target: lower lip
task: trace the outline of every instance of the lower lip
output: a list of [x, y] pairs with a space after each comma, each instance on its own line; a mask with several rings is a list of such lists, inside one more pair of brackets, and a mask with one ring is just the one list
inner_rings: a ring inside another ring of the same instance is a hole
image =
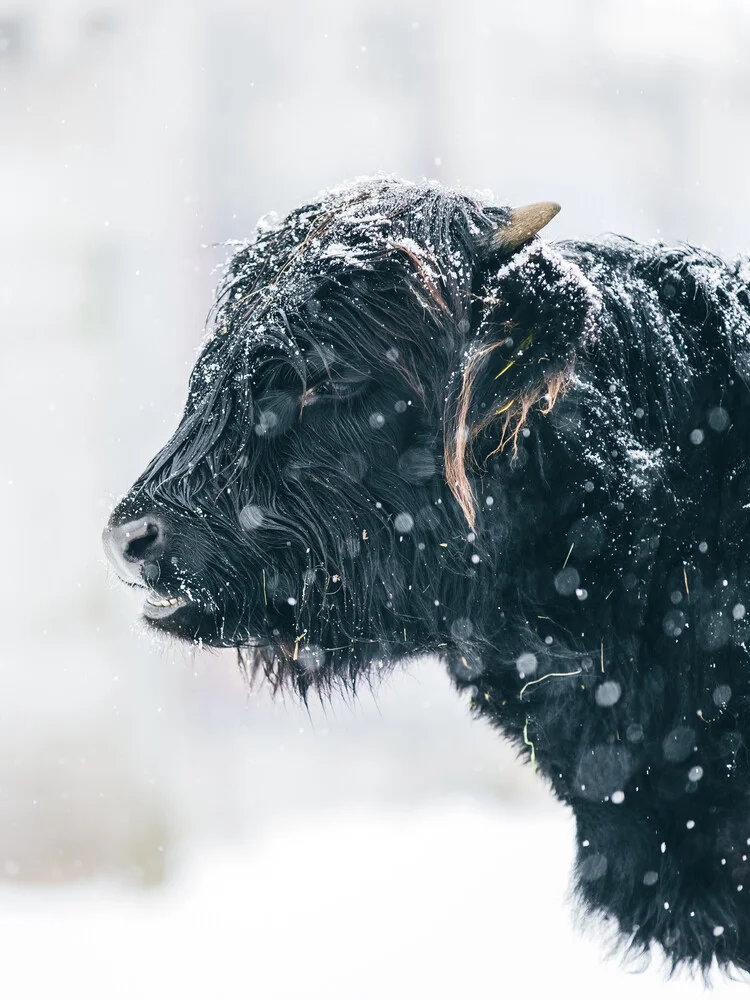
[[186, 606], [187, 602], [181, 599], [178, 603], [165, 606], [154, 605], [146, 601], [143, 607], [143, 612], [145, 617], [152, 620], [158, 620], [166, 618], [172, 615], [177, 611]]

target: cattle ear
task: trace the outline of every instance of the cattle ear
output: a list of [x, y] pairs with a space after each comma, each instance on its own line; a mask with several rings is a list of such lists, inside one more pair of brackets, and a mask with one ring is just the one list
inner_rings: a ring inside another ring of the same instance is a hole
[[461, 360], [460, 377], [455, 380], [445, 413], [445, 473], [447, 482], [473, 530], [476, 524], [477, 506], [471, 475], [480, 474], [487, 460], [510, 446], [511, 458], [519, 452], [519, 436], [532, 412], [549, 413], [571, 382], [577, 352], [595, 340], [602, 304], [601, 295], [576, 264], [554, 247], [540, 241], [521, 254], [515, 254], [508, 260], [491, 262], [485, 267], [481, 315]]
[[488, 256], [503, 255], [509, 255], [529, 241], [536, 235], [559, 213], [561, 206], [554, 202], [540, 202], [529, 205], [511, 209], [509, 221], [496, 229], [490, 234], [487, 245]]
[[477, 502], [470, 475], [485, 468], [486, 460], [510, 447], [511, 458], [518, 457], [519, 436], [533, 409], [549, 414], [560, 395], [565, 393], [572, 377], [575, 357], [574, 348], [560, 343], [548, 351], [542, 336], [537, 343], [533, 334], [520, 327], [516, 329], [521, 341], [508, 336], [507, 327], [501, 333], [495, 328], [494, 335], [480, 341], [468, 351], [461, 370], [461, 379], [445, 423], [444, 464], [446, 480], [472, 530], [476, 530]]

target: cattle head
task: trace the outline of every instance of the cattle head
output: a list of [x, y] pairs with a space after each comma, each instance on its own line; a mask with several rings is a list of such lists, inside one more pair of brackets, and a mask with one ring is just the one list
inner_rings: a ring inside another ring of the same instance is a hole
[[[276, 681], [287, 678], [304, 691], [310, 683], [352, 682], [362, 667], [429, 650], [453, 648], [458, 635], [467, 651], [467, 607], [485, 593], [502, 531], [480, 533], [491, 507], [478, 502], [469, 452], [493, 424], [492, 449], [512, 436], [520, 413], [558, 391], [563, 375], [546, 357], [537, 358], [522, 394], [494, 377], [529, 358], [531, 328], [544, 323], [544, 294], [530, 300], [509, 261], [522, 255], [549, 289], [566, 281], [532, 238], [559, 208], [548, 203], [513, 212], [432, 186], [379, 179], [332, 191], [259, 232], [230, 259], [210, 317], [207, 337], [192, 373], [185, 412], [176, 432], [117, 506], [103, 535], [108, 553], [123, 580], [144, 590], [144, 620], [157, 631], [215, 647], [237, 647]], [[558, 310], [555, 330], [565, 327]]]

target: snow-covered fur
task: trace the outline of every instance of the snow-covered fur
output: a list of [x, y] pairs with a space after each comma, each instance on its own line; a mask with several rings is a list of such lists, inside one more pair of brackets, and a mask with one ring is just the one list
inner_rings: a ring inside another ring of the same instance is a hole
[[186, 411], [177, 431], [112, 514], [108, 543], [156, 599], [178, 601], [146, 616], [153, 628], [200, 643], [238, 648], [242, 664], [300, 692], [355, 684], [403, 657], [437, 652], [478, 713], [500, 727], [575, 812], [578, 828], [577, 892], [587, 912], [605, 914], [633, 949], [659, 943], [672, 963], [750, 967], [750, 531], [750, 269], [689, 246], [641, 245], [623, 238], [547, 244], [536, 238], [508, 257], [492, 251], [492, 232], [508, 223], [509, 211], [435, 186], [377, 178], [332, 191], [277, 222], [267, 223], [231, 257], [191, 381]]

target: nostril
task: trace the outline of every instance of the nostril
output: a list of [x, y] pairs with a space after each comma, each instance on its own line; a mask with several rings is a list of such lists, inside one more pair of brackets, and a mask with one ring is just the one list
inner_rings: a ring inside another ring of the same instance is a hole
[[147, 522], [139, 528], [137, 536], [128, 538], [123, 553], [126, 559], [135, 562], [144, 562], [152, 552], [161, 533], [158, 525], [152, 522]]
[[165, 551], [168, 532], [160, 516], [149, 514], [138, 519], [123, 523], [110, 524], [104, 533], [103, 540], [106, 553], [122, 578], [129, 582], [151, 584], [153, 580], [146, 579], [147, 572], [158, 574], [158, 564]]

